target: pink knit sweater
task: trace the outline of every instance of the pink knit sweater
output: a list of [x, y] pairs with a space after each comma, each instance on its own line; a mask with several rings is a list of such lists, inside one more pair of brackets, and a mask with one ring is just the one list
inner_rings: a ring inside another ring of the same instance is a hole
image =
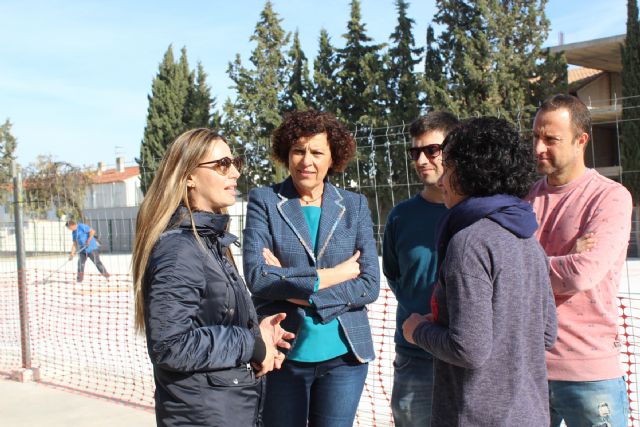
[[[527, 197], [532, 204], [540, 226], [536, 234], [549, 259], [551, 282], [556, 300], [558, 323], [558, 338], [555, 346], [547, 352], [548, 379], [553, 380], [576, 381], [589, 381], [609, 379], [622, 376], [623, 372], [619, 359], [621, 345], [618, 335], [618, 311], [616, 298], [625, 261], [630, 234], [632, 206], [631, 194], [622, 186], [589, 168], [583, 175], [566, 185], [558, 187], [548, 186], [545, 177], [536, 183]], [[569, 254], [574, 246], [577, 238], [589, 231], [594, 233], [597, 243], [590, 251], [579, 254]]]

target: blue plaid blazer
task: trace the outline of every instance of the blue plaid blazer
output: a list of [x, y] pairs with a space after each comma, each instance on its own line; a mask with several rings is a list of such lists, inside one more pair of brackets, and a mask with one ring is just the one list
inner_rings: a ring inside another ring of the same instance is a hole
[[[285, 311], [287, 315], [282, 327], [296, 333], [305, 314], [302, 308], [285, 300], [291, 298], [310, 300], [315, 307], [319, 318], [324, 323], [338, 319], [350, 347], [357, 359], [363, 362], [371, 361], [375, 358], [366, 305], [376, 300], [379, 294], [379, 266], [370, 213], [366, 198], [362, 195], [337, 188], [325, 181], [317, 243], [318, 255], [314, 253], [307, 224], [303, 214], [298, 194], [289, 176], [285, 181], [270, 187], [251, 189], [249, 195], [243, 245], [243, 265], [245, 277], [259, 315], [263, 316]], [[361, 273], [358, 278], [314, 292], [314, 285], [317, 278], [316, 269], [331, 268], [351, 257], [359, 249]], [[261, 250], [266, 247], [281, 261], [282, 267], [269, 266], [265, 264]]]

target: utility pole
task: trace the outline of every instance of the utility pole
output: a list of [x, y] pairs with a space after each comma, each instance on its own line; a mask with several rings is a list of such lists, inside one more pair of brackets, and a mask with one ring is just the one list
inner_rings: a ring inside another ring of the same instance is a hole
[[38, 370], [33, 370], [32, 367], [28, 305], [27, 285], [26, 276], [26, 257], [24, 240], [23, 217], [23, 204], [24, 200], [21, 173], [18, 169], [16, 162], [12, 159], [11, 168], [13, 180], [13, 195], [16, 245], [17, 279], [19, 302], [19, 309], [21, 336], [22, 369], [14, 373], [13, 377], [21, 381], [39, 380]]

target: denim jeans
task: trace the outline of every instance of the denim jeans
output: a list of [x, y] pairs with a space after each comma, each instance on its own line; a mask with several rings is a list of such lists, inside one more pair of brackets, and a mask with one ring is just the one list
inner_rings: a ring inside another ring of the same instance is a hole
[[629, 403], [624, 376], [610, 380], [577, 382], [571, 381], [549, 381], [550, 410], [551, 418], [551, 427], [559, 427], [563, 419], [567, 427], [627, 427], [629, 418]]
[[394, 380], [391, 399], [391, 407], [396, 427], [429, 426], [431, 422], [432, 394], [433, 386], [433, 358], [425, 359], [407, 356], [397, 353], [394, 362]]
[[91, 260], [96, 266], [99, 271], [104, 277], [108, 278], [109, 274], [100, 259], [98, 250], [94, 250], [87, 254], [86, 251], [83, 251], [78, 254], [77, 280], [77, 281], [82, 282], [84, 277], [84, 273], [85, 265], [87, 258], [91, 259]]
[[307, 425], [307, 419], [309, 427], [349, 427], [353, 425], [358, 405], [368, 371], [368, 364], [359, 363], [354, 356], [348, 354], [324, 362], [310, 363], [286, 360], [280, 370], [273, 371], [267, 375], [267, 389], [263, 417], [264, 427], [298, 427]]

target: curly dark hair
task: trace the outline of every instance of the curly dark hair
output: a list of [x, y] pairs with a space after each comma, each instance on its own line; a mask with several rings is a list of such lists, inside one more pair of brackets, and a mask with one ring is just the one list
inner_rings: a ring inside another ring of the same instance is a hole
[[499, 194], [506, 194], [522, 198], [526, 196], [536, 179], [536, 162], [531, 143], [522, 139], [517, 130], [505, 120], [492, 117], [482, 117], [468, 120], [448, 134], [443, 143], [443, 161], [446, 168], [453, 168], [454, 172], [451, 177], [451, 185], [458, 193], [473, 197], [483, 197]]
[[305, 111], [294, 111], [285, 115], [282, 123], [273, 133], [271, 138], [272, 144], [272, 155], [274, 159], [288, 167], [290, 149], [303, 137], [310, 137], [322, 133], [326, 133], [331, 152], [333, 164], [328, 173], [343, 172], [349, 161], [354, 157], [356, 148], [354, 137], [346, 128], [333, 114], [310, 109]]

